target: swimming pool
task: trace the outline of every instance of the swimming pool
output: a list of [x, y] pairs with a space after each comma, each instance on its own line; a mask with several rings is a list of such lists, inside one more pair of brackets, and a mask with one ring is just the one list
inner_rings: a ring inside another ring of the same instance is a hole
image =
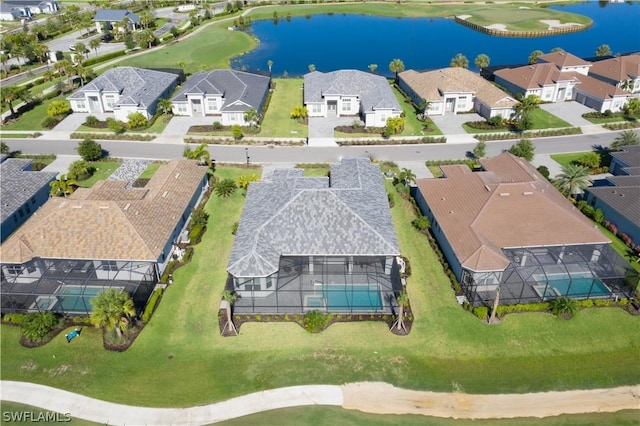
[[[92, 311], [92, 307], [90, 301], [93, 298], [100, 292], [106, 289], [108, 287], [96, 286], [64, 285], [58, 288], [56, 292], [58, 298], [58, 302], [56, 305], [56, 310], [61, 310], [67, 312], [83, 312], [83, 313]], [[113, 287], [117, 290], [122, 290], [124, 287]]]
[[383, 301], [378, 286], [362, 285], [331, 285], [322, 285], [322, 294], [326, 301], [326, 306], [329, 311], [377, 311], [383, 309]]
[[544, 285], [548, 282], [549, 287], [553, 287], [560, 295], [574, 297], [594, 297], [609, 296], [611, 291], [601, 280], [594, 276], [584, 274], [582, 275], [575, 275], [570, 278], [566, 275], [561, 275], [535, 276], [535, 280]]

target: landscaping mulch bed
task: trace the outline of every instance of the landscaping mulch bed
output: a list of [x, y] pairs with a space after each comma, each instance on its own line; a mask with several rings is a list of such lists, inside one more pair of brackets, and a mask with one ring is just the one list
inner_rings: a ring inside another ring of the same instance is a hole
[[137, 322], [131, 327], [126, 331], [127, 337], [126, 341], [120, 343], [116, 343], [108, 342], [107, 337], [107, 333], [110, 333], [110, 331], [103, 331], [103, 347], [108, 350], [118, 352], [123, 352], [127, 350], [133, 343], [139, 334], [143, 329], [145, 325], [142, 321]]

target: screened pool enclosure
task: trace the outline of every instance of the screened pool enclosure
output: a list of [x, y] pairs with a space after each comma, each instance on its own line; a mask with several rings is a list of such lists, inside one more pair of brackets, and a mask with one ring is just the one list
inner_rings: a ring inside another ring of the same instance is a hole
[[37, 258], [21, 265], [3, 264], [1, 271], [1, 289], [2, 293], [1, 308], [3, 313], [26, 313], [48, 311], [68, 315], [88, 315], [92, 310], [90, 300], [103, 290], [112, 287], [130, 294], [138, 311], [144, 307], [157, 281], [156, 264], [152, 262], [46, 259]]
[[566, 296], [577, 299], [616, 299], [633, 297], [637, 289], [639, 278], [638, 273], [616, 252], [606, 243], [596, 245], [586, 245], [528, 248], [515, 248], [502, 250], [511, 263], [505, 270], [482, 273], [463, 270], [461, 287], [469, 303], [475, 306], [490, 306], [494, 301], [498, 287], [500, 288], [500, 304], [505, 305], [543, 302], [562, 296]]
[[397, 308], [395, 297], [402, 289], [398, 263], [394, 257], [376, 256], [367, 257], [347, 256], [314, 256], [304, 257], [284, 256], [280, 258], [279, 271], [270, 277], [236, 278], [229, 276], [228, 287], [239, 296], [234, 305], [234, 312], [239, 314], [248, 313], [303, 313], [315, 310], [334, 313], [393, 313]]

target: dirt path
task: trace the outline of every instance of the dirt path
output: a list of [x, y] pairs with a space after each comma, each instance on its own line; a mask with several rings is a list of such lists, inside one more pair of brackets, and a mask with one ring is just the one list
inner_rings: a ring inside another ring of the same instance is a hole
[[486, 395], [455, 393], [440, 393], [408, 390], [397, 388], [387, 383], [369, 382], [347, 384], [342, 387], [344, 400], [343, 408], [378, 414], [416, 414], [428, 416], [461, 419], [477, 419], [556, 416], [562, 414], [614, 412], [626, 409], [640, 409], [640, 385], [605, 389], [519, 394], [498, 394]]

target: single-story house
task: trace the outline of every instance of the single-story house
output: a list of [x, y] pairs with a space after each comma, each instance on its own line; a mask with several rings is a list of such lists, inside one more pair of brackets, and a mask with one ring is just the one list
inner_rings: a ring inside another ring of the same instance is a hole
[[171, 100], [173, 105], [173, 114], [180, 116], [207, 116], [218, 117], [221, 124], [226, 125], [248, 125], [244, 118], [244, 114], [251, 109], [255, 109], [261, 116], [270, 90], [270, 77], [262, 75], [241, 71], [225, 69], [219, 69], [210, 71], [202, 71], [195, 74], [188, 79]]
[[385, 77], [357, 70], [339, 70], [333, 72], [325, 73], [314, 71], [304, 75], [304, 104], [307, 108], [309, 117], [350, 116], [361, 118], [367, 127], [384, 127], [388, 118], [393, 117], [399, 117], [403, 111]]
[[633, 297], [638, 281], [638, 273], [610, 247], [610, 240], [526, 161], [506, 152], [498, 156], [481, 160], [482, 170], [474, 173], [465, 165], [441, 166], [444, 176], [440, 179], [418, 179], [415, 197], [419, 208], [431, 221], [433, 233], [460, 285], [468, 302], [474, 306], [491, 306], [498, 291], [500, 304], [536, 303], [563, 296], [579, 299]]
[[88, 315], [92, 310], [90, 299], [105, 288], [116, 288], [130, 293], [138, 312], [143, 308], [172, 255], [182, 255], [175, 247], [189, 220], [192, 209], [198, 205], [208, 186], [207, 167], [199, 165], [197, 161], [184, 159], [162, 164], [144, 188], [128, 188], [127, 181], [100, 181], [90, 189], [79, 188], [68, 198], [53, 197], [0, 246], [1, 285], [0, 289], [2, 313], [51, 311], [67, 315]]
[[0, 20], [10, 20], [31, 19], [34, 15], [41, 14], [52, 14], [58, 11], [58, 5], [56, 0], [11, 0], [0, 3]]
[[371, 163], [368, 158], [344, 158], [339, 164], [331, 165], [329, 177], [304, 177], [302, 169], [278, 169], [268, 180], [250, 183], [227, 269], [229, 274], [227, 288], [235, 292], [239, 297], [234, 306], [235, 313], [302, 313], [314, 310], [327, 312], [372, 313], [392, 313], [398, 307], [395, 298], [402, 289], [400, 274], [399, 249], [391, 217], [388, 200], [379, 166]]
[[592, 63], [576, 56], [568, 52], [562, 51], [558, 51], [538, 56], [537, 63], [544, 63], [555, 64], [560, 72], [575, 72], [584, 75], [588, 75], [589, 71], [592, 66]]
[[113, 112], [116, 119], [127, 122], [129, 114], [140, 111], [148, 120], [156, 113], [158, 99], [169, 97], [178, 83], [179, 75], [171, 73], [131, 67], [117, 67], [107, 71], [69, 96], [68, 99], [74, 112], [97, 113]]
[[618, 232], [626, 234], [631, 237], [634, 245], [640, 245], [640, 146], [627, 146], [621, 151], [611, 153], [612, 159], [610, 171], [614, 176], [606, 177], [606, 185], [601, 185], [590, 187], [585, 190], [585, 198], [594, 208], [602, 210], [606, 219], [617, 227]]
[[474, 111], [487, 119], [498, 116], [509, 119], [515, 112], [515, 106], [518, 102], [511, 96], [480, 76], [466, 69], [458, 67], [451, 67], [425, 72], [419, 72], [412, 70], [408, 70], [399, 74], [399, 87], [416, 105], [420, 105], [424, 100], [430, 104], [427, 110], [427, 115], [444, 115], [450, 113], [454, 114]]
[[56, 179], [57, 172], [31, 171], [32, 159], [20, 159], [8, 158], [3, 154], [0, 158], [0, 188], [0, 211], [1, 219], [0, 232], [1, 236], [0, 243], [17, 229], [39, 208], [48, 200], [50, 191], [50, 183]]
[[494, 81], [514, 95], [521, 95], [525, 97], [532, 95], [536, 95], [544, 102], [562, 102], [572, 99], [574, 89], [580, 82], [575, 72], [561, 72], [559, 68], [553, 63], [539, 63], [515, 68], [506, 68], [499, 70], [494, 73]]
[[596, 62], [595, 61], [589, 71], [589, 75], [608, 83], [623, 88], [632, 93], [636, 93], [640, 92], [640, 53], [637, 53], [628, 55], [616, 57]]
[[128, 20], [129, 30], [135, 30], [140, 24], [140, 19], [138, 15], [128, 10], [114, 9], [101, 9], [96, 11], [94, 18], [94, 22], [96, 22], [96, 28], [99, 33], [106, 32], [113, 30], [118, 24], [126, 19]]
[[581, 83], [574, 88], [574, 100], [599, 112], [603, 113], [608, 110], [615, 112], [621, 111], [623, 109], [631, 95], [630, 93], [616, 86], [590, 76], [580, 74], [576, 74], [576, 77]]

